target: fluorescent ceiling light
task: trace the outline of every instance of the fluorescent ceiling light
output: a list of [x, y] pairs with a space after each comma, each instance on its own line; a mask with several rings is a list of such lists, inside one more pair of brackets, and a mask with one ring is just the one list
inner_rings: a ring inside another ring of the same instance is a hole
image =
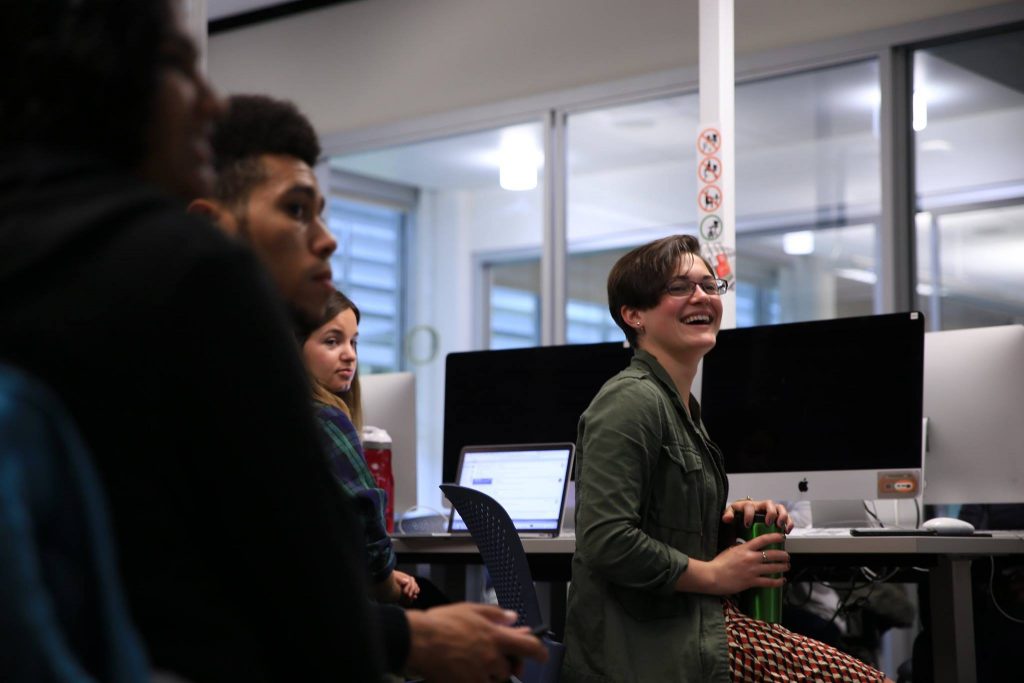
[[814, 233], [811, 231], [786, 232], [783, 236], [783, 250], [788, 255], [805, 255], [814, 253], [815, 243]]
[[510, 191], [525, 191], [535, 189], [538, 183], [538, 170], [536, 166], [528, 161], [521, 159], [511, 159], [503, 157], [499, 169], [499, 183], [502, 189]]
[[538, 170], [543, 161], [543, 155], [537, 148], [532, 134], [522, 127], [502, 130], [502, 138], [498, 155], [499, 163], [499, 183], [502, 189], [510, 191], [524, 191], [536, 189], [538, 182]]
[[877, 284], [877, 274], [873, 271], [865, 269], [855, 268], [838, 268], [835, 272], [838, 277], [866, 284]]

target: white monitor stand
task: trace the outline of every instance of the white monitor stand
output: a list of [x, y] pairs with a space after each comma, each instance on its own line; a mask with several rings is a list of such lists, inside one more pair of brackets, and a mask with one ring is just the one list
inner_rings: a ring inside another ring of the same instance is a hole
[[394, 478], [395, 496], [393, 503], [394, 514], [397, 518], [417, 503], [417, 455], [415, 375], [410, 372], [388, 373], [360, 375], [364, 424], [385, 429], [392, 439], [392, 469]]
[[838, 528], [871, 526], [868, 515], [865, 509], [863, 500], [857, 501], [847, 500], [839, 501], [817, 500], [811, 502], [811, 525], [816, 528]]

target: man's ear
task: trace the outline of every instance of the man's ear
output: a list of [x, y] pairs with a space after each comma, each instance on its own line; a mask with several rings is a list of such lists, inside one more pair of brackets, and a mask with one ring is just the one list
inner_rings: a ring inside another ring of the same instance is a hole
[[238, 222], [234, 214], [216, 200], [204, 198], [199, 198], [192, 201], [187, 208], [188, 214], [203, 216], [212, 222], [229, 235], [237, 236], [239, 227]]

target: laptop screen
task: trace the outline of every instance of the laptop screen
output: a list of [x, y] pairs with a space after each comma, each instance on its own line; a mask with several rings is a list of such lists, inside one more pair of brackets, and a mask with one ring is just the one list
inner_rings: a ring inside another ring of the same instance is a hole
[[[518, 531], [558, 534], [561, 527], [561, 521], [572, 463], [574, 445], [570, 443], [508, 446], [477, 446], [464, 448], [461, 454], [457, 484], [480, 491], [495, 499], [508, 513]], [[454, 532], [469, 530], [454, 509], [449, 529]]]

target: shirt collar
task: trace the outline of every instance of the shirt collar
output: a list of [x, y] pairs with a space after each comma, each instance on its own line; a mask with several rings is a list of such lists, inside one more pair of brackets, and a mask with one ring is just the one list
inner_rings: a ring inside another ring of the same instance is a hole
[[[637, 348], [635, 351], [631, 364], [641, 367], [647, 370], [665, 387], [673, 401], [677, 403], [680, 410], [686, 412], [683, 408], [684, 400], [680, 394], [674, 382], [667, 372], [654, 356], [647, 351]], [[687, 403], [691, 408], [697, 402], [691, 401], [692, 395], [685, 398]]]

